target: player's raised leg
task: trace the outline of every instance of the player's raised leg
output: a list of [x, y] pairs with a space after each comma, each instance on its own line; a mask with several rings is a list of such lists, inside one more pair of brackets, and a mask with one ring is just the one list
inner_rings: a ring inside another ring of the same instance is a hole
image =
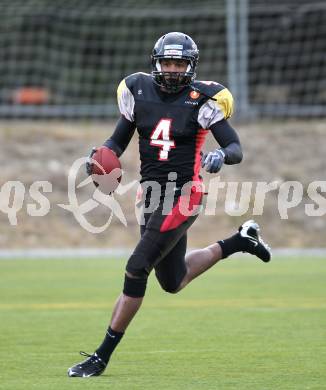
[[264, 262], [269, 262], [271, 258], [271, 251], [269, 246], [264, 242], [259, 233], [260, 228], [257, 223], [252, 220], [249, 220], [240, 226], [237, 233], [229, 238], [224, 240], [222, 240], [203, 249], [195, 250], [186, 255], [185, 261], [187, 270], [186, 274], [179, 287], [175, 292], [179, 291], [187, 285], [192, 280], [204, 272], [222, 259], [227, 257], [236, 252], [246, 252], [255, 255]]

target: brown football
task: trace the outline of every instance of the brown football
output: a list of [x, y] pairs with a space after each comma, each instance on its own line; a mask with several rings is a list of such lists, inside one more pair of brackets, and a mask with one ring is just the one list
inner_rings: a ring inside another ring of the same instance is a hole
[[118, 186], [121, 180], [122, 173], [120, 160], [113, 151], [105, 146], [100, 146], [92, 156], [92, 178], [94, 182], [98, 184], [101, 191], [105, 193], [110, 193], [114, 191]]

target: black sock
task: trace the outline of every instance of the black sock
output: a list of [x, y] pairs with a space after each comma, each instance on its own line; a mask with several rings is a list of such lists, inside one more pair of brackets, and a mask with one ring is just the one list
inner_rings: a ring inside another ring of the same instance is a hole
[[120, 341], [124, 334], [124, 332], [119, 332], [115, 331], [109, 327], [107, 331], [106, 335], [102, 343], [96, 351], [97, 355], [107, 364], [109, 360], [111, 355]]
[[227, 239], [218, 241], [218, 243], [221, 247], [222, 251], [222, 258], [225, 258], [229, 256], [234, 253], [247, 250], [249, 245], [248, 241], [243, 239], [238, 232], [236, 234]]

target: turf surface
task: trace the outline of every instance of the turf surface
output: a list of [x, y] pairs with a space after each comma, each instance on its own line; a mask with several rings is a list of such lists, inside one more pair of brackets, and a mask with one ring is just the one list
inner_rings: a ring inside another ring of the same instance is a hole
[[91, 353], [103, 338], [112, 306], [122, 287], [124, 263], [116, 259], [80, 260], [0, 260], [0, 349], [0, 389], [10, 390], [49, 389], [170, 389], [195, 389], [275, 390], [284, 389], [326, 389], [326, 258], [276, 258], [269, 264], [264, 264], [250, 257], [244, 256], [240, 259], [227, 260], [214, 267], [177, 295], [170, 295], [160, 290], [152, 275], [144, 304], [111, 360], [109, 368], [102, 377], [83, 379], [66, 377], [67, 368], [82, 359], [77, 352], [81, 349]]

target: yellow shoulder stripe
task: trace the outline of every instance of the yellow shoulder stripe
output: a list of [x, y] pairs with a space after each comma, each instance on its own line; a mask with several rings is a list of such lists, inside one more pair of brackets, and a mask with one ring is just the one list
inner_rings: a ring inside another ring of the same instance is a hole
[[118, 101], [120, 101], [123, 90], [127, 89], [127, 86], [124, 78], [120, 83], [117, 89], [117, 97]]
[[234, 104], [233, 97], [230, 91], [226, 88], [224, 88], [224, 89], [220, 91], [215, 95], [213, 96], [216, 101], [216, 103], [222, 111], [224, 115], [224, 119], [228, 119], [233, 114]]

